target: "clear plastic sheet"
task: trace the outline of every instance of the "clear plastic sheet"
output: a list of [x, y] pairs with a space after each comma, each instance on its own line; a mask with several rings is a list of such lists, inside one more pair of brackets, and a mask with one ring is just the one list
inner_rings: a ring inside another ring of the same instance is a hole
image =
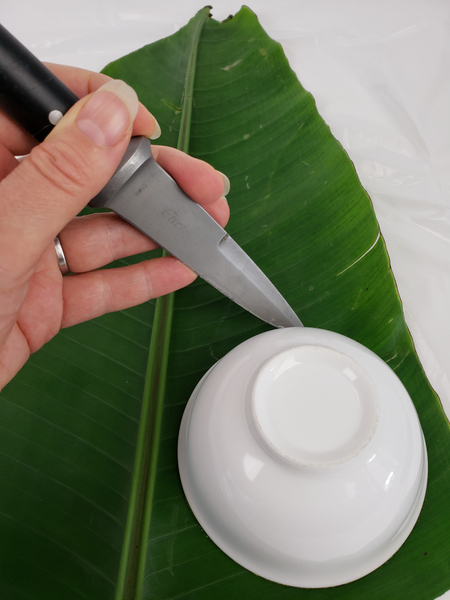
[[[388, 249], [408, 324], [429, 379], [440, 397], [446, 411], [450, 414], [450, 198], [450, 4], [442, 0], [342, 0], [338, 2], [331, 0], [254, 0], [247, 2], [271, 37], [281, 42], [292, 67], [305, 87], [314, 95], [320, 112], [353, 161], [362, 183], [371, 197]], [[2, 23], [42, 59], [97, 70], [124, 54], [172, 33], [185, 24], [205, 3], [199, 0], [79, 0], [75, 3], [67, 0], [3, 0], [0, 11]], [[212, 10], [214, 18], [221, 20], [238, 11], [242, 2], [217, 0]]]

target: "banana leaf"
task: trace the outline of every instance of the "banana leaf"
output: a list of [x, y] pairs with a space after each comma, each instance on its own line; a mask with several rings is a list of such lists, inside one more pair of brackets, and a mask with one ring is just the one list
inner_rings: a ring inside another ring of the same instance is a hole
[[[128, 81], [155, 115], [164, 130], [161, 143], [177, 147], [211, 163], [231, 178], [229, 233], [261, 267], [295, 309], [305, 325], [337, 331], [366, 345], [388, 363], [403, 381], [416, 406], [426, 438], [429, 457], [429, 482], [422, 514], [406, 543], [386, 564], [360, 580], [334, 589], [304, 590], [279, 585], [249, 573], [223, 554], [203, 532], [186, 503], [178, 476], [176, 456], [177, 433], [183, 409], [196, 383], [211, 365], [240, 342], [269, 328], [200, 280], [176, 294], [65, 330], [35, 355], [0, 395], [0, 598], [7, 600], [45, 600], [268, 599], [408, 598], [434, 599], [450, 588], [450, 517], [446, 502], [450, 483], [450, 439], [448, 422], [418, 360], [404, 317], [383, 239], [372, 206], [350, 160], [316, 110], [314, 99], [298, 82], [279, 45], [266, 35], [251, 10], [244, 7], [233, 17], [219, 24], [204, 8], [179, 32], [108, 65], [104, 72]], [[152, 253], [119, 262], [119, 265], [150, 257]]]

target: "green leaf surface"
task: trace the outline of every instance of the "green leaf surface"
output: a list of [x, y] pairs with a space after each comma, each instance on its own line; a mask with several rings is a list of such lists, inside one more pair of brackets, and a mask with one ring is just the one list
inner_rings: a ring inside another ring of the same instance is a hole
[[265, 599], [408, 598], [433, 599], [449, 589], [450, 517], [447, 507], [450, 473], [450, 439], [448, 422], [424, 374], [405, 323], [389, 261], [371, 203], [358, 180], [353, 165], [316, 110], [313, 98], [305, 91], [290, 68], [280, 46], [265, 34], [251, 10], [244, 8], [234, 17], [220, 24], [209, 17], [207, 8], [176, 34], [144, 48], [108, 66], [106, 72], [131, 84], [162, 125], [161, 143], [179, 147], [211, 163], [231, 178], [229, 234], [250, 254], [296, 310], [305, 325], [338, 331], [370, 347], [395, 370], [409, 391], [419, 413], [429, 452], [429, 482], [424, 508], [411, 536], [397, 554], [378, 570], [356, 582], [328, 590], [304, 590], [281, 586], [251, 574], [224, 555], [202, 531], [187, 505], [179, 481], [176, 458], [177, 433], [183, 409], [195, 385], [209, 367], [240, 342], [269, 328], [200, 280], [175, 295], [63, 331], [36, 355], [0, 395], [0, 597], [10, 600], [72, 600]]

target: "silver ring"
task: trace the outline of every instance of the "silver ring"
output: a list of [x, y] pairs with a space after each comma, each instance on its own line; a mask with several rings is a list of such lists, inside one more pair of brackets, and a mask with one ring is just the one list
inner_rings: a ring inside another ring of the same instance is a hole
[[58, 235], [54, 239], [54, 244], [57, 258], [59, 267], [62, 274], [64, 275], [68, 273], [69, 269], [67, 261]]

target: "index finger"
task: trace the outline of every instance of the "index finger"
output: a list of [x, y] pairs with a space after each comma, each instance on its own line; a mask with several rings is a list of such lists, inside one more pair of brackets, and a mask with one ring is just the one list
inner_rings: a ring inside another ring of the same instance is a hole
[[[111, 79], [109, 76], [99, 73], [80, 68], [49, 63], [44, 63], [78, 98], [82, 98], [89, 94], [94, 92]], [[37, 143], [33, 138], [20, 127], [13, 122], [10, 118], [0, 111], [0, 143], [10, 150], [15, 156], [28, 154]], [[149, 137], [154, 132], [155, 126], [155, 119], [147, 109], [141, 103], [133, 126], [133, 135], [142, 135]]]

